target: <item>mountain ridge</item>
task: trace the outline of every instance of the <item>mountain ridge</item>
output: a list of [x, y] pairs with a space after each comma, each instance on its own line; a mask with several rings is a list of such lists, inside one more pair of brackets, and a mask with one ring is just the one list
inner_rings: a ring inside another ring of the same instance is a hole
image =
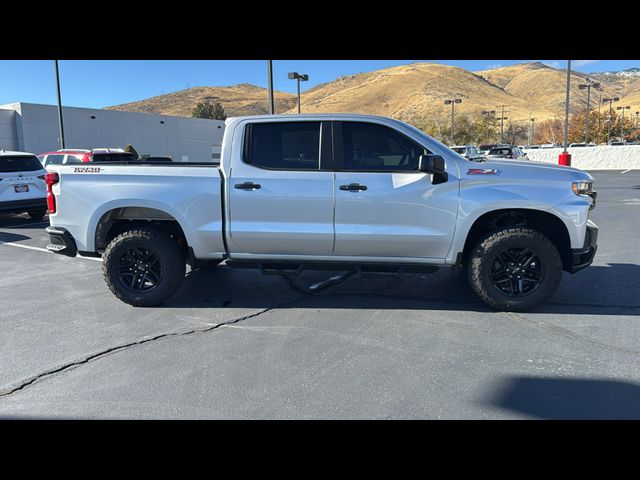
[[[567, 73], [540, 62], [529, 62], [478, 71], [471, 71], [455, 66], [438, 63], [416, 62], [372, 71], [342, 76], [303, 91], [301, 96], [303, 113], [367, 113], [388, 116], [407, 121], [417, 118], [447, 118], [451, 108], [444, 105], [444, 99], [457, 95], [464, 101], [456, 106], [456, 112], [476, 114], [484, 110], [495, 110], [502, 104], [508, 105], [506, 115], [513, 121], [523, 121], [534, 116], [538, 121], [563, 116]], [[201, 101], [221, 102], [228, 116], [268, 114], [268, 96], [267, 89], [246, 82], [232, 86], [195, 87], [124, 104], [112, 106], [107, 109], [189, 116], [194, 106]], [[630, 103], [633, 108], [640, 107], [640, 68], [634, 67], [626, 71], [638, 71], [632, 74], [586, 73], [572, 71], [570, 111], [575, 112], [586, 107], [586, 93], [577, 86], [588, 78], [600, 81], [601, 90], [591, 89], [591, 108], [601, 99], [611, 95], [622, 97], [620, 104]], [[275, 91], [276, 113], [297, 113], [297, 95]]]

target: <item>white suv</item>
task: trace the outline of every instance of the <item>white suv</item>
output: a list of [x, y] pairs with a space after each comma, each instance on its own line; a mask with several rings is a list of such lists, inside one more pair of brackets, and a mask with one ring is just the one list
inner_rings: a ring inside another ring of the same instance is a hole
[[0, 213], [20, 213], [27, 212], [31, 218], [40, 219], [44, 217], [47, 211], [45, 175], [45, 170], [35, 155], [29, 153], [5, 151], [0, 150]]

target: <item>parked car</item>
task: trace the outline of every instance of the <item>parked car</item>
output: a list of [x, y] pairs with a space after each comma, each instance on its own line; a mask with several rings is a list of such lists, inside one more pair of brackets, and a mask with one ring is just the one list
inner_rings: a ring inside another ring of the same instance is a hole
[[134, 160], [138, 157], [135, 154], [129, 153], [121, 149], [116, 149], [100, 148], [91, 150], [85, 149], [65, 149], [39, 154], [38, 158], [45, 168], [54, 165], [62, 165], [87, 163], [95, 161], [101, 162], [108, 161], [129, 161]]
[[623, 141], [613, 141], [609, 143], [609, 145], [614, 146], [620, 146], [627, 145], [627, 142]]
[[565, 271], [576, 272], [593, 263], [599, 229], [587, 218], [596, 201], [592, 177], [579, 169], [543, 163], [489, 160], [481, 164], [470, 162], [415, 127], [394, 119], [365, 115], [307, 115], [267, 115], [227, 119], [220, 168], [208, 162], [143, 165], [101, 164], [84, 168], [56, 166], [47, 183], [54, 200], [47, 231], [51, 242], [47, 248], [59, 254], [101, 256], [103, 273], [107, 286], [118, 299], [135, 306], [161, 305], [179, 289], [189, 263], [193, 269], [225, 261], [228, 268], [259, 268], [262, 272], [294, 274], [306, 269], [325, 269], [359, 273], [433, 272], [440, 267], [463, 267], [476, 295], [491, 307], [511, 311], [527, 311], [552, 297]]
[[497, 144], [481, 144], [480, 146], [479, 144], [479, 149], [480, 153], [486, 156], [491, 149], [499, 145]]
[[484, 161], [486, 157], [479, 150], [476, 146], [470, 145], [466, 145], [462, 146], [455, 146], [451, 147], [452, 150], [461, 155], [469, 160], [474, 161]]
[[34, 154], [21, 152], [6, 151], [0, 150], [0, 213], [27, 213], [32, 219], [41, 219], [46, 215], [47, 207], [45, 178], [46, 172]]
[[526, 153], [521, 150], [520, 147], [511, 145], [503, 145], [501, 146], [497, 146], [491, 149], [487, 155], [487, 159], [507, 159], [526, 160]]

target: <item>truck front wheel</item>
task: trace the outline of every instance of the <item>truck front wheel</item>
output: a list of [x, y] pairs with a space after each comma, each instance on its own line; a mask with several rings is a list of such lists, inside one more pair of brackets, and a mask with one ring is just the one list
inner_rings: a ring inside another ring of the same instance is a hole
[[186, 268], [186, 259], [183, 251], [169, 235], [161, 230], [149, 228], [142, 228], [124, 232], [113, 239], [107, 247], [103, 255], [103, 275], [106, 283], [115, 296], [124, 302], [134, 306], [154, 306], [163, 302], [173, 295], [179, 288], [185, 276]]
[[557, 289], [562, 278], [563, 264], [557, 248], [545, 235], [531, 228], [506, 228], [484, 236], [477, 244], [470, 255], [467, 269], [470, 283], [477, 296], [488, 305], [499, 310], [510, 311], [528, 311], [547, 301]]

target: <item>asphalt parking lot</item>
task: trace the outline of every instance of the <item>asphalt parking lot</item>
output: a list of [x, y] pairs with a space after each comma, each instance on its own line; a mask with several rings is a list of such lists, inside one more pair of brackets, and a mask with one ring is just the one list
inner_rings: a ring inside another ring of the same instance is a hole
[[69, 258], [42, 251], [48, 242], [43, 222], [35, 223], [24, 216], [0, 215], [0, 418], [304, 419], [309, 418], [378, 419], [640, 418], [640, 172], [594, 172], [599, 204], [590, 216], [600, 227], [598, 254], [592, 267], [574, 275], [567, 274], [551, 302], [527, 314], [494, 312], [477, 300], [466, 284], [445, 268], [435, 274], [371, 279], [352, 278], [311, 295], [304, 288], [335, 274], [311, 272], [291, 281], [279, 276], [263, 276], [253, 271], [234, 271], [224, 267], [190, 273], [178, 294], [161, 308], [134, 308], [119, 301], [108, 291], [102, 279], [100, 262], [94, 259]]

